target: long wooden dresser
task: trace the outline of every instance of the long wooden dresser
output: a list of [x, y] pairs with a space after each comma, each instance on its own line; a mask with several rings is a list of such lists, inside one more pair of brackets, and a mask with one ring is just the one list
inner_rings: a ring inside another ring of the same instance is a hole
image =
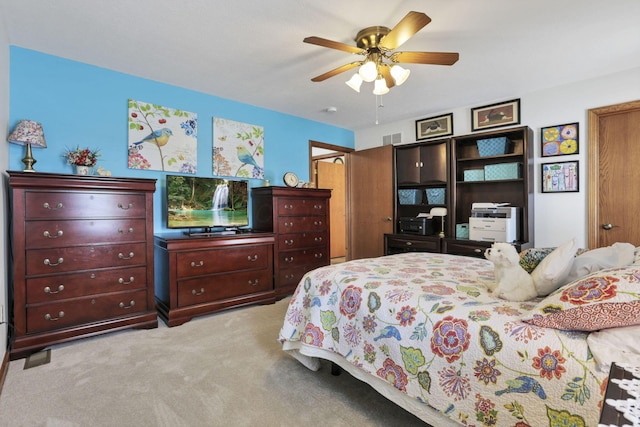
[[293, 292], [304, 274], [312, 269], [330, 264], [329, 204], [332, 190], [323, 189], [291, 188], [275, 187], [257, 187], [252, 189], [252, 226], [254, 230], [273, 232], [276, 236], [274, 255], [275, 294], [277, 298], [281, 298]]
[[13, 332], [10, 354], [11, 359], [21, 358], [55, 344], [126, 328], [150, 328], [158, 326], [154, 301], [153, 208], [154, 179], [142, 179], [17, 172], [8, 171], [11, 213], [11, 252], [12, 258], [10, 299], [13, 303], [12, 310]]

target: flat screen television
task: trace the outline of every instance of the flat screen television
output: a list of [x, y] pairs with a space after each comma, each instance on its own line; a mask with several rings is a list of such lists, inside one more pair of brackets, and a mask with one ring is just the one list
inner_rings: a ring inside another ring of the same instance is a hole
[[208, 177], [199, 177], [176, 175], [166, 175], [166, 208], [167, 227], [171, 229], [200, 229], [205, 233], [234, 229], [249, 225], [248, 214], [248, 182], [244, 180], [238, 180]]

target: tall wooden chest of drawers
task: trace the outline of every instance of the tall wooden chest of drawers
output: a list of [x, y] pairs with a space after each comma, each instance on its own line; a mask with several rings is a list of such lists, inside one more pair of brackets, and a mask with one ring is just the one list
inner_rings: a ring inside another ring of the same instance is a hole
[[260, 303], [275, 303], [273, 287], [273, 248], [274, 238], [271, 233], [242, 233], [231, 235], [219, 235], [191, 237], [178, 233], [164, 233], [155, 236], [156, 272], [156, 297], [158, 313], [168, 326], [177, 326], [190, 320], [195, 316], [207, 314], [234, 307]]
[[155, 180], [20, 172], [8, 171], [11, 209], [11, 253], [13, 260], [10, 295], [12, 302], [13, 333], [10, 358], [15, 359], [27, 356], [51, 345], [116, 330], [135, 327], [150, 328], [158, 326], [154, 301], [153, 248], [153, 194], [155, 190]]
[[293, 292], [304, 274], [313, 269], [330, 264], [330, 246], [329, 207], [331, 190], [281, 187], [257, 187], [252, 189], [252, 227], [256, 230], [273, 232], [276, 238], [274, 256], [275, 293], [278, 298], [283, 297]]

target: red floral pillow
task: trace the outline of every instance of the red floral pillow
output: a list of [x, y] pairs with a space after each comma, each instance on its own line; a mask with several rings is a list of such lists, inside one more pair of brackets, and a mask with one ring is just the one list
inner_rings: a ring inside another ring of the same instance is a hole
[[614, 327], [640, 325], [640, 266], [633, 265], [628, 267], [603, 270], [591, 275], [573, 282], [562, 287], [544, 299], [521, 320], [537, 326], [566, 330], [591, 331]]

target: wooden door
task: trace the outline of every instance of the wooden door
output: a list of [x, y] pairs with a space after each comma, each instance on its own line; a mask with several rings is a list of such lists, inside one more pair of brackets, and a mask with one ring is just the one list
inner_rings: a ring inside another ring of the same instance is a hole
[[330, 205], [330, 258], [346, 257], [346, 197], [345, 168], [344, 164], [325, 161], [316, 161], [317, 169], [317, 188], [332, 189]]
[[640, 194], [637, 190], [640, 183], [640, 113], [640, 100], [616, 105], [589, 110], [589, 168], [588, 179], [589, 191], [588, 195], [589, 203], [589, 248], [608, 246], [616, 242], [628, 242], [640, 247], [640, 222], [638, 218], [640, 210]]
[[384, 255], [384, 233], [393, 233], [393, 145], [389, 145], [380, 147], [352, 152], [348, 160], [349, 169], [348, 174], [350, 193], [350, 235], [348, 253], [348, 259], [357, 259]]

